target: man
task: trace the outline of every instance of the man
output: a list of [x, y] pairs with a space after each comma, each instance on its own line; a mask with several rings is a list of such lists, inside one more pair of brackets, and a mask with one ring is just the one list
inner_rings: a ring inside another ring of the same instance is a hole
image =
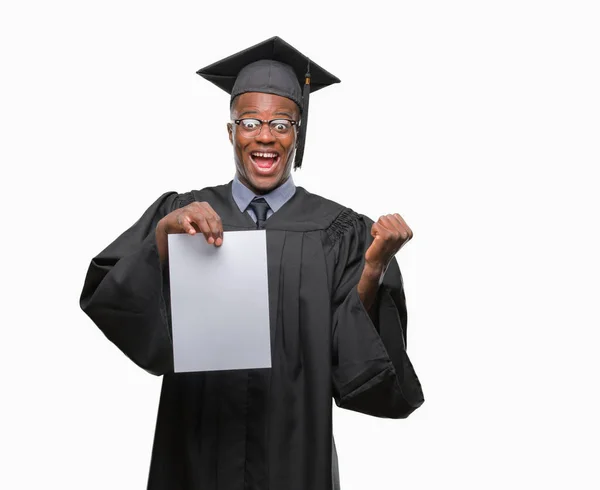
[[[81, 307], [116, 345], [137, 364], [153, 374], [164, 375], [148, 486], [149, 490], [328, 490], [339, 486], [332, 435], [332, 396], [341, 407], [381, 417], [404, 418], [423, 403], [422, 389], [406, 353], [406, 308], [401, 276], [394, 256], [413, 234], [399, 214], [384, 215], [375, 223], [350, 209], [296, 187], [290, 175], [293, 162], [300, 167], [306, 134], [309, 92], [340, 81], [276, 36], [198, 72], [231, 94], [231, 121], [227, 126], [234, 153], [236, 176], [230, 184], [179, 194], [170, 191], [159, 198], [136, 223], [91, 262], [81, 298]], [[174, 233], [203, 234], [210, 245], [226, 247], [226, 231], [266, 228], [267, 242], [272, 369], [174, 374], [170, 323], [167, 236]]]

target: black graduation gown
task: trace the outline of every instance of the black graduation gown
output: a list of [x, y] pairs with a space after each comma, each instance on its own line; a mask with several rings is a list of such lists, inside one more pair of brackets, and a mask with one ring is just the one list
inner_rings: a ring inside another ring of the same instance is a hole
[[363, 268], [364, 254], [372, 239], [370, 233], [372, 220], [298, 187], [294, 196], [266, 222], [272, 361], [271, 369], [174, 374], [173, 367], [169, 305], [168, 270], [160, 266], [154, 234], [158, 221], [168, 213], [195, 200], [209, 202], [222, 219], [224, 231], [254, 229], [256, 225], [247, 213], [241, 213], [233, 199], [230, 184], [182, 194], [164, 193], [134, 225], [91, 261], [80, 301], [81, 307], [112, 342], [139, 366], [156, 375], [164, 374], [148, 484], [148, 490], [331, 490], [332, 483], [332, 397], [340, 407], [380, 417], [405, 418], [424, 402], [421, 386], [406, 353], [406, 307], [401, 275], [395, 259], [388, 268], [370, 316], [364, 308], [356, 289]]

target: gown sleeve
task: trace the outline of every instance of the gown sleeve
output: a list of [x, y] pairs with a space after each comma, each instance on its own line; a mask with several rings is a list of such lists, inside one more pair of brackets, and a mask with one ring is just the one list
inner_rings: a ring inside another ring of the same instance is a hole
[[421, 385], [406, 351], [406, 337], [407, 313], [401, 273], [395, 258], [391, 262], [380, 285], [375, 303], [368, 313], [360, 299], [357, 288], [363, 270], [365, 253], [372, 240], [370, 232], [373, 221], [348, 209], [339, 216], [328, 231], [332, 245], [328, 257], [333, 271], [332, 294], [333, 313], [332, 338], [332, 370], [334, 399], [339, 407], [379, 417], [392, 418], [406, 418], [424, 402]]
[[173, 370], [172, 346], [169, 322], [170, 317], [165, 296], [168, 280], [167, 271], [161, 267], [155, 238], [155, 229], [159, 220], [177, 206], [178, 194], [171, 192], [164, 194], [150, 206], [138, 221], [91, 261], [85, 280], [80, 300], [80, 306], [106, 336], [111, 341], [136, 364], [156, 376]]

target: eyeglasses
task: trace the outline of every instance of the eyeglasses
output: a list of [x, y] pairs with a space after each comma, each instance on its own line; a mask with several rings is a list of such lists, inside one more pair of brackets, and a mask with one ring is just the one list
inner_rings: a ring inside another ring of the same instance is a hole
[[252, 137], [257, 136], [261, 132], [263, 124], [268, 124], [270, 130], [272, 135], [278, 138], [286, 137], [292, 130], [293, 126], [298, 125], [297, 121], [290, 120], [286, 119], [262, 120], [251, 118], [244, 118], [232, 121], [237, 125], [238, 125], [242, 134], [247, 137]]

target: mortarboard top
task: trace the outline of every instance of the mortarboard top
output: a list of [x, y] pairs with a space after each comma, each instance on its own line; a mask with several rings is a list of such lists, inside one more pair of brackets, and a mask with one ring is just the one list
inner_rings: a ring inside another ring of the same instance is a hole
[[295, 168], [301, 166], [306, 135], [310, 93], [334, 83], [340, 83], [339, 79], [315, 63], [299, 51], [276, 36], [196, 71], [199, 75], [213, 83], [231, 95], [231, 102], [240, 94], [248, 92], [258, 92], [279, 95], [293, 100], [299, 107], [302, 113], [298, 144], [295, 160]]

